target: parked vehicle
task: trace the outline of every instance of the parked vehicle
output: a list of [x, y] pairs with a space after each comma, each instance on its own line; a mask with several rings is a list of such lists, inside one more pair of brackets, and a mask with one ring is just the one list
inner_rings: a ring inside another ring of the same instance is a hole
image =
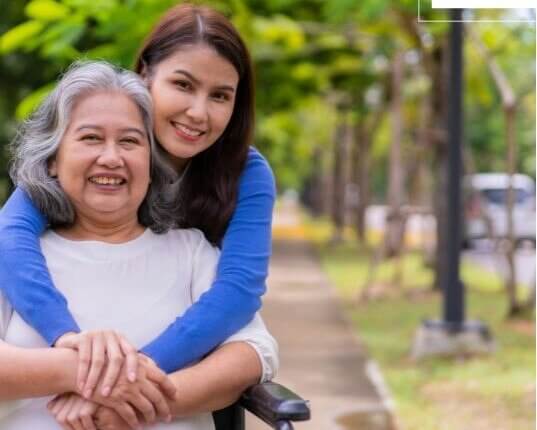
[[[464, 245], [469, 246], [473, 240], [487, 238], [499, 240], [507, 238], [507, 199], [509, 175], [504, 173], [482, 173], [466, 176], [463, 181], [464, 189], [464, 208], [465, 222]], [[530, 240], [535, 247], [536, 229], [535, 181], [530, 177], [522, 174], [514, 174], [512, 182], [515, 194], [515, 200], [513, 208], [513, 221], [514, 237], [518, 244]]]

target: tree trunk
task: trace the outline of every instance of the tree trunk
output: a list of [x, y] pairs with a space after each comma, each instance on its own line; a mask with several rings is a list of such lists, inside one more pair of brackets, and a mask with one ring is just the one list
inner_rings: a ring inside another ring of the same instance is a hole
[[508, 316], [512, 316], [521, 312], [523, 307], [518, 301], [517, 292], [515, 262], [515, 245], [513, 215], [513, 209], [515, 201], [515, 195], [512, 182], [513, 176], [516, 172], [516, 148], [515, 125], [517, 102], [515, 94], [506, 76], [500, 68], [493, 56], [481, 40], [473, 28], [469, 28], [469, 32], [476, 46], [485, 59], [494, 82], [500, 94], [504, 111], [505, 123], [505, 138], [507, 154], [507, 164], [506, 169], [509, 176], [507, 195], [506, 213], [507, 225], [507, 242], [505, 245], [504, 250], [508, 268], [508, 273], [505, 282], [505, 288], [508, 296], [509, 304]]
[[419, 122], [416, 134], [416, 143], [414, 153], [408, 171], [411, 176], [409, 179], [410, 188], [409, 201], [410, 204], [424, 207], [431, 206], [430, 192], [427, 192], [427, 182], [428, 172], [426, 168], [426, 155], [429, 148], [429, 131], [431, 112], [431, 94], [426, 94], [420, 102], [419, 115]]
[[323, 190], [324, 192], [323, 183], [322, 151], [320, 147], [316, 147], [313, 152], [312, 161], [312, 170], [309, 176], [305, 182], [302, 194], [302, 200], [306, 207], [311, 211], [314, 216], [320, 216], [323, 212], [323, 203], [324, 199]]
[[509, 106], [505, 108], [505, 125], [507, 153], [507, 171], [510, 179], [508, 184], [506, 212], [507, 218], [507, 244], [505, 254], [508, 265], [508, 272], [505, 286], [509, 299], [509, 316], [518, 314], [521, 310], [521, 306], [518, 301], [517, 294], [515, 256], [515, 251], [516, 245], [514, 235], [514, 230], [513, 209], [515, 201], [515, 191], [513, 187], [513, 176], [516, 172], [516, 156], [515, 133], [515, 115], [516, 111], [514, 106]]
[[392, 134], [392, 140], [390, 148], [389, 161], [388, 196], [388, 203], [389, 207], [386, 222], [385, 248], [387, 256], [396, 256], [400, 254], [403, 245], [404, 227], [404, 222], [401, 210], [404, 189], [403, 166], [401, 149], [403, 129], [402, 120], [401, 94], [404, 69], [404, 52], [397, 52], [394, 57], [392, 67], [391, 110]]
[[431, 80], [431, 110], [429, 130], [429, 141], [434, 150], [434, 171], [436, 175], [434, 186], [434, 209], [436, 221], [436, 243], [434, 255], [435, 278], [433, 285], [433, 289], [440, 289], [441, 281], [446, 276], [448, 268], [445, 263], [447, 260], [444, 255], [446, 251], [446, 235], [442, 226], [446, 223], [447, 203], [445, 197], [447, 193], [447, 136], [446, 123], [447, 101], [447, 86], [448, 80], [446, 59], [447, 45], [447, 37], [433, 39], [434, 46], [430, 47], [424, 43], [425, 39], [421, 24], [416, 21], [415, 17], [409, 14], [400, 13], [399, 16], [402, 27], [414, 40], [422, 55], [424, 67]]
[[434, 166], [436, 173], [434, 200], [434, 208], [436, 223], [436, 241], [434, 265], [435, 269], [435, 277], [433, 285], [433, 289], [439, 290], [443, 280], [447, 275], [449, 269], [446, 264], [445, 253], [447, 249], [447, 236], [444, 226], [447, 221], [447, 175], [448, 170], [447, 147], [446, 113], [447, 109], [447, 63], [446, 59], [447, 41], [436, 47], [429, 59], [429, 71], [432, 82], [431, 95], [431, 122], [430, 127], [434, 151]]
[[355, 128], [355, 135], [353, 157], [353, 182], [357, 185], [359, 192], [355, 215], [355, 228], [358, 241], [360, 244], [364, 244], [366, 240], [366, 235], [365, 214], [369, 201], [369, 141], [368, 136], [363, 119], [359, 119]]
[[343, 235], [345, 208], [345, 166], [347, 135], [347, 118], [344, 113], [336, 129], [334, 145], [333, 179], [332, 190], [332, 207], [331, 209], [333, 229], [332, 242], [339, 242], [343, 239]]

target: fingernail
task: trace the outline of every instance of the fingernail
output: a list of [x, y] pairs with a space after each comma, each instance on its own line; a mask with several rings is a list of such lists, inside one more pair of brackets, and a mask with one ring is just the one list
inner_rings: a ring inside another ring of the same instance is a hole
[[104, 387], [104, 389], [102, 391], [102, 395], [106, 397], [107, 396], [109, 395], [111, 390], [110, 391], [110, 387], [106, 386], [108, 387]]
[[84, 387], [85, 383], [83, 380], [82, 382], [80, 382], [78, 386], [80, 392], [81, 391], [82, 391]]
[[128, 374], [128, 378], [130, 382], [135, 382], [136, 378], [136, 376], [135, 372], [131, 372]]
[[84, 397], [86, 398], [90, 398], [92, 393], [92, 390], [90, 389], [86, 389], [84, 392]]
[[166, 420], [167, 422], [171, 422], [172, 420], [172, 416], [170, 415], [168, 416], [167, 416]]

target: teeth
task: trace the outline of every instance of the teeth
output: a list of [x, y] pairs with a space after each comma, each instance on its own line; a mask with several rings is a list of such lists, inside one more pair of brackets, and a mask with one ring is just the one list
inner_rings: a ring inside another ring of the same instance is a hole
[[201, 135], [204, 132], [194, 130], [180, 124], [174, 123], [174, 126], [180, 130], [184, 133], [190, 136], [196, 137]]
[[123, 184], [124, 180], [120, 178], [102, 177], [91, 177], [89, 180], [94, 183], [102, 185], [118, 185]]

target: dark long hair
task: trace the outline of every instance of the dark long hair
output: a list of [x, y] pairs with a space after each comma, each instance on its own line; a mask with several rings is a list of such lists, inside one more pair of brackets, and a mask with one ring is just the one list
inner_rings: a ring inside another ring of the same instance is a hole
[[214, 244], [220, 244], [236, 204], [239, 178], [247, 159], [249, 146], [253, 138], [255, 112], [254, 107], [254, 85], [253, 72], [249, 52], [239, 34], [228, 19], [218, 12], [208, 7], [183, 4], [169, 9], [156, 25], [143, 44], [135, 62], [135, 71], [139, 73], [143, 71], [150, 74], [152, 68], [182, 47], [201, 43], [210, 47], [233, 65], [239, 76], [233, 113], [227, 126], [220, 138], [207, 149], [193, 157], [182, 181], [180, 192], [181, 205], [180, 226], [186, 228], [194, 227], [203, 231], [208, 240]]

